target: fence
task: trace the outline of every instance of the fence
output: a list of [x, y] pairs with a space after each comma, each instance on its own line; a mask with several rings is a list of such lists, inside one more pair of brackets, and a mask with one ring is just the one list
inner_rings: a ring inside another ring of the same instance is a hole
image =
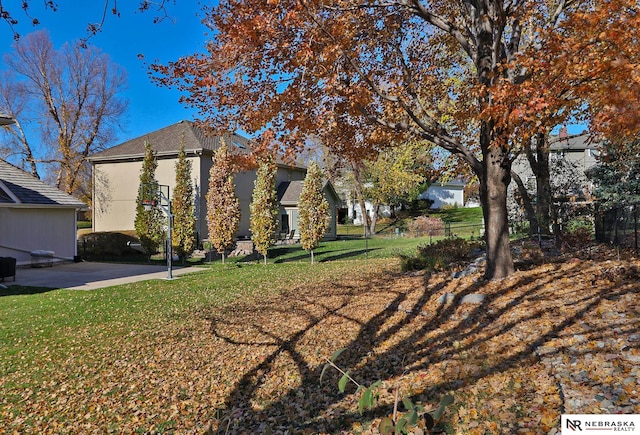
[[636, 203], [626, 205], [611, 209], [601, 210], [597, 207], [595, 213], [595, 232], [596, 240], [603, 243], [608, 243], [623, 247], [632, 248], [638, 250], [639, 246], [638, 221], [640, 204]]

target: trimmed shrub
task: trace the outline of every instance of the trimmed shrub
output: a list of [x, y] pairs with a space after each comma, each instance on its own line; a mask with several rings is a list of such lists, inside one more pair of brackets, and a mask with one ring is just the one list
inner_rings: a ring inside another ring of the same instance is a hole
[[479, 243], [471, 243], [465, 239], [457, 238], [439, 240], [434, 244], [422, 245], [418, 246], [416, 256], [400, 256], [402, 271], [419, 270], [426, 270], [430, 272], [434, 272], [446, 270], [462, 262], [469, 260], [473, 249], [479, 247]]
[[139, 239], [132, 235], [118, 232], [100, 232], [96, 233], [91, 233], [80, 236], [78, 240], [78, 248], [80, 256], [86, 260], [103, 260], [125, 258], [146, 258], [145, 254], [129, 246], [129, 242], [135, 244], [140, 244]]

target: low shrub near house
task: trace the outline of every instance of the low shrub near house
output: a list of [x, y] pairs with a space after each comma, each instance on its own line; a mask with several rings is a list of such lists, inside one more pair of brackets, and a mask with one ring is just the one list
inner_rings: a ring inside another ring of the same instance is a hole
[[436, 271], [440, 271], [448, 269], [453, 266], [470, 259], [473, 250], [480, 247], [479, 242], [470, 242], [464, 239], [458, 238], [442, 239], [434, 244], [421, 245], [417, 247], [417, 252], [415, 256], [410, 256], [400, 255], [402, 271], [419, 270]]
[[129, 243], [138, 244], [139, 241], [135, 235], [121, 232], [99, 232], [95, 233], [91, 233], [80, 236], [78, 240], [78, 252], [81, 258], [94, 261], [105, 260], [114, 260], [130, 258], [146, 258], [145, 254], [129, 246]]

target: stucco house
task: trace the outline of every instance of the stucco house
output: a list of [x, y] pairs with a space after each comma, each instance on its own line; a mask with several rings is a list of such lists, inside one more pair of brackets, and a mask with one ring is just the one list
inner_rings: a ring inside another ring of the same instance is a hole
[[[220, 138], [208, 136], [191, 121], [182, 121], [126, 142], [95, 154], [89, 158], [92, 165], [93, 189], [93, 200], [92, 219], [94, 232], [133, 230], [140, 173], [145, 150], [145, 142], [149, 142], [155, 153], [158, 165], [156, 170], [155, 177], [159, 184], [169, 186], [171, 194], [175, 185], [175, 166], [180, 145], [184, 141], [187, 158], [191, 163], [193, 184], [196, 201], [196, 229], [200, 240], [205, 240], [208, 236], [206, 217], [206, 200], [209, 173], [213, 163], [212, 158], [216, 149], [221, 145]], [[249, 239], [251, 235], [249, 207], [256, 177], [256, 171], [252, 170], [235, 174], [236, 194], [239, 200], [241, 211], [241, 218], [238, 239]], [[306, 168], [299, 166], [293, 166], [280, 161], [277, 165], [277, 173], [276, 182], [279, 190], [285, 191], [283, 183], [301, 182], [305, 178]], [[281, 203], [279, 228], [297, 228], [297, 200], [290, 192]], [[325, 189], [330, 206], [331, 216], [331, 224], [326, 238], [336, 238], [336, 207], [339, 201], [333, 188]], [[225, 142], [232, 152], [248, 152], [248, 140], [240, 135], [234, 134], [226, 137]]]
[[[566, 127], [563, 127], [557, 136], [550, 136], [550, 149], [549, 158], [552, 165], [554, 161], [562, 160], [566, 162], [575, 169], [575, 174], [570, 181], [575, 184], [569, 190], [577, 197], [581, 199], [590, 199], [593, 188], [592, 184], [587, 178], [585, 174], [587, 170], [593, 167], [597, 164], [597, 160], [599, 143], [590, 141], [589, 137], [586, 133], [578, 135], [568, 135]], [[519, 156], [513, 163], [512, 170], [518, 174], [529, 191], [535, 191], [536, 180], [526, 156]], [[562, 177], [564, 174], [552, 173], [551, 177]], [[564, 180], [555, 180], [555, 184], [560, 184]]]
[[17, 259], [17, 264], [28, 264], [32, 261], [31, 252], [36, 251], [49, 251], [57, 260], [74, 260], [77, 255], [77, 211], [89, 209], [86, 204], [52, 186], [45, 183], [19, 168], [3, 160], [0, 160], [0, 257], [13, 257]]

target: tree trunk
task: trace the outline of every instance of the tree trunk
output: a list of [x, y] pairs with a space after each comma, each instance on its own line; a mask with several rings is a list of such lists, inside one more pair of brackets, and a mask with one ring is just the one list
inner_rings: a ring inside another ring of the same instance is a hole
[[530, 196], [525, 185], [517, 173], [512, 172], [512, 178], [516, 183], [519, 192], [522, 199], [522, 205], [525, 210], [525, 214], [526, 218], [529, 222], [529, 235], [532, 236], [537, 233], [539, 224], [536, 214], [536, 210], [533, 204]]
[[225, 262], [225, 252], [223, 252], [225, 251], [221, 252], [222, 263], [224, 266]]
[[314, 250], [312, 250], [314, 249], [310, 250], [311, 262], [311, 264], [314, 264]]
[[510, 181], [510, 162], [503, 147], [490, 143], [493, 136], [493, 127], [486, 123], [482, 126], [481, 143], [483, 151], [483, 162], [482, 167], [483, 173], [480, 179], [480, 193], [486, 232], [487, 256], [485, 279], [500, 279], [506, 277], [514, 272], [513, 259], [510, 251], [507, 205], [507, 188]]
[[24, 160], [29, 166], [31, 175], [38, 179], [41, 179], [37, 169], [35, 158], [33, 154], [32, 150], [29, 144], [25, 133], [19, 121], [16, 118], [15, 123], [16, 127], [18, 130], [19, 134], [13, 133], [15, 137], [19, 140], [22, 145], [23, 150], [24, 154]]
[[354, 185], [356, 199], [359, 204], [363, 221], [364, 235], [365, 237], [369, 237], [371, 235], [369, 225], [369, 220], [366, 208], [362, 186], [361, 171], [360, 163], [356, 162], [352, 162], [351, 164], [355, 182]]
[[374, 201], [373, 206], [373, 207], [369, 232], [370, 235], [374, 235], [375, 233], [377, 221], [378, 213], [380, 207], [379, 203], [375, 202]]
[[267, 256], [266, 252], [263, 256], [264, 261], [264, 265], [267, 265]]
[[536, 167], [534, 171], [536, 178], [537, 201], [536, 202], [536, 215], [539, 225], [541, 234], [550, 234], [552, 193], [551, 191], [549, 157], [549, 144], [547, 134], [539, 132], [536, 136]]

